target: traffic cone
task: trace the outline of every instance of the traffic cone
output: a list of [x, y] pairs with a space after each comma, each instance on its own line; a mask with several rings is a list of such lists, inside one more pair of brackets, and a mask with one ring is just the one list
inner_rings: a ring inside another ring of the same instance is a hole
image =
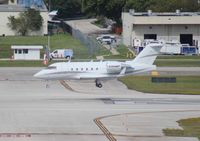
[[14, 60], [14, 56], [12, 55], [10, 59], [11, 59], [12, 62]]
[[47, 65], [48, 64], [48, 60], [45, 59], [43, 62], [44, 65]]

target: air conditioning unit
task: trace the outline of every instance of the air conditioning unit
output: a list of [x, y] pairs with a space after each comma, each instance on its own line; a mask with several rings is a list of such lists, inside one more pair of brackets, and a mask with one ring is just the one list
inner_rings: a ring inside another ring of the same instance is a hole
[[135, 11], [134, 9], [130, 9], [129, 11], [130, 15], [134, 15]]

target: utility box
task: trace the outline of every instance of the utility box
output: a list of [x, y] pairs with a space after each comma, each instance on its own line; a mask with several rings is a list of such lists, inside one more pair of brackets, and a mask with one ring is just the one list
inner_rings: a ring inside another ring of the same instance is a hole
[[151, 78], [152, 83], [176, 83], [176, 77], [152, 77], [152, 80]]
[[187, 55], [193, 55], [198, 54], [197, 48], [196, 47], [192, 47], [188, 46], [190, 47], [182, 47], [182, 54]]

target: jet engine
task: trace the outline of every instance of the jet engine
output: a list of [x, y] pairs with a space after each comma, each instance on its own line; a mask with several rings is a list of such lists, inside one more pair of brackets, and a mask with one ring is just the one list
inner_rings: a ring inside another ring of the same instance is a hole
[[108, 62], [107, 65], [107, 72], [111, 74], [119, 74], [121, 71], [123, 67], [121, 62]]

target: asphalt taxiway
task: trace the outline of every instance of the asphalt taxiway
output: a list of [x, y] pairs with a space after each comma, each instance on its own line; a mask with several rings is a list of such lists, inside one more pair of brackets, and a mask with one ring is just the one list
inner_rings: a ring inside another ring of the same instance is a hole
[[125, 85], [116, 80], [106, 81], [102, 89], [96, 88], [93, 82], [87, 81], [74, 82], [74, 81], [66, 82], [76, 91], [71, 91], [65, 88], [65, 86], [58, 81], [51, 81], [47, 82], [35, 79], [31, 76], [41, 68], [0, 68], [0, 140], [5, 141], [9, 140], [16, 141], [63, 141], [67, 140], [76, 141], [106, 141], [110, 140], [127, 141], [133, 140], [138, 141], [180, 141], [199, 141], [195, 138], [187, 138], [167, 137], [163, 135], [162, 129], [167, 128], [180, 128], [176, 122], [179, 119], [194, 117], [200, 117], [200, 96], [180, 95], [170, 95], [148, 94], [142, 93], [135, 91], [128, 90]]

